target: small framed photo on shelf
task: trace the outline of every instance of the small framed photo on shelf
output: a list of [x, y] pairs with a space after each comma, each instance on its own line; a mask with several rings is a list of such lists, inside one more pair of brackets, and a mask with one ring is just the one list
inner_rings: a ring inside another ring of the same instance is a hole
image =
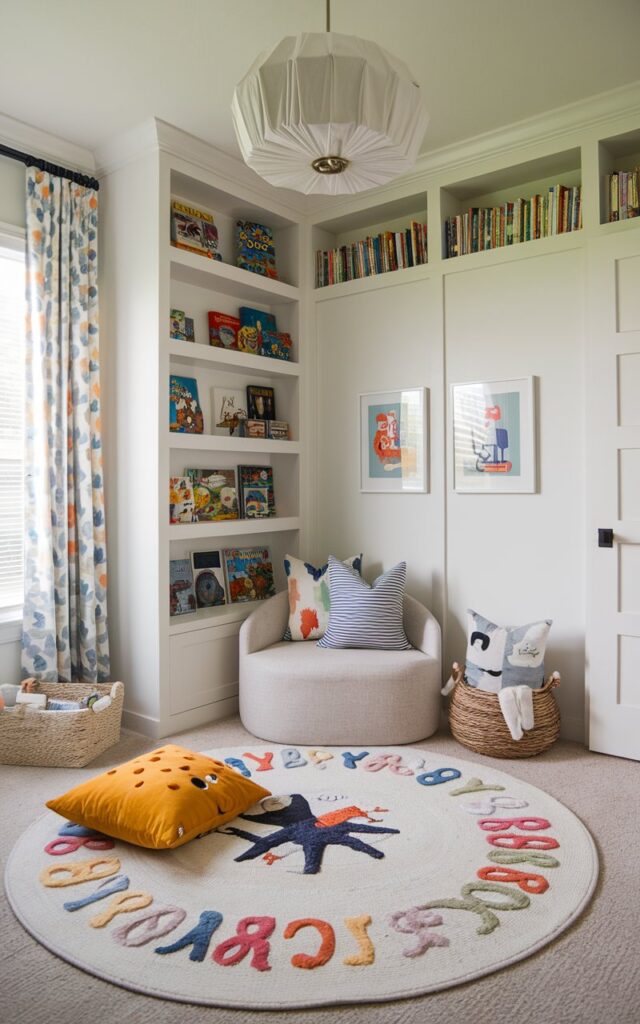
[[247, 404], [248, 418], [252, 419], [271, 420], [276, 420], [275, 407], [275, 396], [273, 387], [247, 385]]
[[535, 448], [534, 377], [516, 379], [455, 384], [451, 386], [453, 422], [454, 484], [457, 493], [535, 493], [537, 484]]
[[193, 378], [178, 376], [171, 374], [169, 381], [169, 404], [170, 408], [169, 427], [171, 432], [177, 432], [203, 434], [204, 430], [203, 413], [199, 403], [197, 381]]
[[243, 389], [237, 389], [226, 387], [213, 387], [212, 392], [213, 432], [217, 435], [227, 434], [231, 436], [241, 436], [243, 425], [247, 418], [247, 396]]
[[196, 599], [194, 589], [192, 568], [190, 559], [176, 559], [170, 561], [170, 615], [174, 616], [196, 611]]
[[364, 394], [359, 395], [360, 407], [361, 491], [387, 493], [424, 493], [427, 489], [427, 389], [422, 386], [399, 390]]
[[196, 604], [198, 609], [202, 608], [222, 606], [226, 605], [226, 593], [224, 573], [220, 550], [206, 551], [192, 552], [191, 558]]

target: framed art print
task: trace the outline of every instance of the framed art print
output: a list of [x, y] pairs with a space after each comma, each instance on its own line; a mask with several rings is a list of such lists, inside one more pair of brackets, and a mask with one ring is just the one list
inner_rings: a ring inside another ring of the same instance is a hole
[[424, 493], [427, 489], [427, 388], [417, 387], [400, 390], [365, 394], [360, 395], [361, 492], [403, 493]]
[[534, 395], [534, 377], [508, 380], [452, 384], [454, 475], [454, 489], [460, 493], [534, 493], [536, 488]]

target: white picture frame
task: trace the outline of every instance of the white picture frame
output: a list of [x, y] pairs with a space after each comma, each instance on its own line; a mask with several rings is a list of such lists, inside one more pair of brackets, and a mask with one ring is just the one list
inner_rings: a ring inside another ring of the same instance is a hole
[[364, 493], [426, 493], [428, 489], [428, 446], [427, 425], [428, 389], [422, 386], [359, 394], [360, 440], [360, 491]]
[[451, 384], [451, 411], [454, 490], [458, 493], [537, 493], [537, 476], [535, 430], [535, 388], [534, 377]]

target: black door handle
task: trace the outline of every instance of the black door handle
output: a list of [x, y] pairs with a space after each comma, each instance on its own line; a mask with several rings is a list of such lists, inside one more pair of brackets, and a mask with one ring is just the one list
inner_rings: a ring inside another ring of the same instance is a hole
[[607, 528], [598, 528], [598, 546], [602, 548], [613, 548], [614, 534], [613, 529]]

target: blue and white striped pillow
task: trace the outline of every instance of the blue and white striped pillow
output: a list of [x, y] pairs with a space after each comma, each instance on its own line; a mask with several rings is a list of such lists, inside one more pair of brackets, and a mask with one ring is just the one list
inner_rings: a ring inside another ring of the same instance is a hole
[[328, 562], [329, 585], [331, 600], [329, 623], [324, 635], [318, 642], [318, 646], [329, 648], [360, 648], [394, 650], [412, 649], [403, 628], [403, 603], [406, 574], [406, 562], [402, 562], [377, 578], [371, 586], [359, 575], [331, 555]]

